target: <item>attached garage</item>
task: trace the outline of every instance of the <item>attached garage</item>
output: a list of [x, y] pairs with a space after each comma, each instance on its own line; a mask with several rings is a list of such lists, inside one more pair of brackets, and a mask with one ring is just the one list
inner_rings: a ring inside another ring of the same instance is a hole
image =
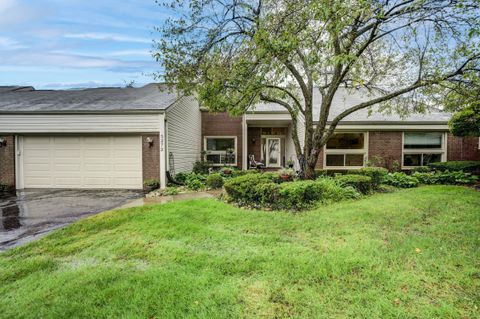
[[14, 189], [43, 188], [74, 189], [142, 189], [146, 180], [158, 180], [162, 188], [167, 186], [167, 169], [177, 172], [190, 170], [199, 158], [201, 149], [201, 112], [196, 98], [180, 95], [163, 84], [150, 84], [140, 88], [102, 88], [79, 90], [36, 90], [31, 87], [0, 87], [0, 182]]
[[21, 164], [20, 174], [24, 188], [109, 188], [138, 189], [142, 188], [142, 139], [140, 135], [130, 136], [90, 136], [73, 135], [69, 136], [21, 136], [18, 141], [21, 157]]

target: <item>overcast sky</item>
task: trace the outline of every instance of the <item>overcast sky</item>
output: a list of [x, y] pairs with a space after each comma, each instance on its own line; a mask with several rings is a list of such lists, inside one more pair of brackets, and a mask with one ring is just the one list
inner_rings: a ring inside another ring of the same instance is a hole
[[63, 88], [120, 85], [132, 81], [139, 85], [154, 81], [150, 74], [157, 70], [157, 65], [151, 56], [152, 40], [155, 36], [152, 28], [166, 17], [161, 8], [152, 0], [0, 0], [0, 85], [32, 85], [38, 88]]

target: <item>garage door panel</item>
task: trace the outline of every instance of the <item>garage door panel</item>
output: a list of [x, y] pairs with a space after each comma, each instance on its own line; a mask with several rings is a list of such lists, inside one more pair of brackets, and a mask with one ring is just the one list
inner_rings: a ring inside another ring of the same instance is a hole
[[54, 136], [50, 137], [23, 137], [23, 165], [24, 187], [31, 188], [142, 188], [142, 141], [140, 136]]
[[80, 174], [81, 172], [81, 165], [79, 164], [55, 164], [53, 167], [55, 170], [63, 172], [67, 172], [71, 174], [75, 173]]
[[81, 151], [77, 148], [78, 149], [68, 149], [64, 148], [66, 149], [55, 149], [53, 150], [54, 158], [66, 158], [70, 159], [74, 158], [78, 158], [82, 155]]

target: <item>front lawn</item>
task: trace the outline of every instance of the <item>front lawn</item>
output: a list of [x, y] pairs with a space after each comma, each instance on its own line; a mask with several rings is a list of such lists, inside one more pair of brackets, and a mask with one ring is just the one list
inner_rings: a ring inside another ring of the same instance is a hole
[[345, 202], [302, 213], [270, 212], [242, 210], [214, 200], [196, 200], [107, 212], [79, 222], [29, 245], [0, 254], [0, 317], [5, 318], [235, 318], [285, 318], [478, 318], [480, 294], [480, 193], [464, 187], [446, 186], [428, 186], [385, 194], [377, 194], [358, 201]]

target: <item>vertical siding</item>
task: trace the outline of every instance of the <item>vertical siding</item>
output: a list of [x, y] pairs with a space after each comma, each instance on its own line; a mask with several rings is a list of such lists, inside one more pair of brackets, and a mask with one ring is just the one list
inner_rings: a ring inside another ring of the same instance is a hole
[[[168, 144], [167, 149], [169, 153], [173, 153], [174, 159], [174, 164], [175, 172], [191, 171], [195, 162], [200, 159], [202, 127], [201, 114], [198, 103], [194, 97], [183, 97], [168, 109], [166, 116], [167, 120], [167, 140]], [[168, 165], [166, 170], [171, 170]]]

